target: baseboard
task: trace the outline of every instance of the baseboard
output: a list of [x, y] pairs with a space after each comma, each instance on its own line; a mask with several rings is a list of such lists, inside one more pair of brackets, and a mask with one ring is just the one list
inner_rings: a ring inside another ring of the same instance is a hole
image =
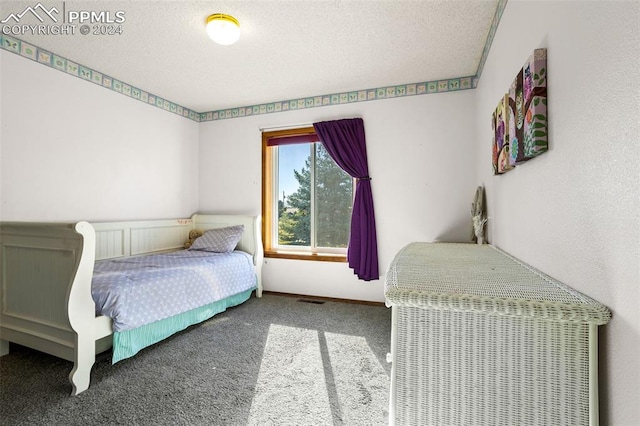
[[269, 291], [264, 290], [262, 294], [268, 294], [272, 295], [304, 299], [320, 301], [327, 301], [343, 303], [360, 304], [364, 305], [379, 306], [385, 307], [386, 305], [382, 302], [366, 301], [349, 299], [337, 298], [319, 296], [301, 295], [303, 294], [288, 293]]

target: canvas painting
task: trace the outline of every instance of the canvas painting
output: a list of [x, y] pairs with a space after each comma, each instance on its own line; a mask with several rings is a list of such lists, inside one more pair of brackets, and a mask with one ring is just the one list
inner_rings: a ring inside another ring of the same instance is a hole
[[547, 80], [546, 49], [536, 49], [526, 62], [514, 80], [509, 90], [508, 109], [508, 129], [510, 152], [510, 165], [514, 166], [535, 157], [548, 150]]
[[494, 174], [502, 174], [509, 170], [513, 167], [510, 160], [509, 131], [509, 114], [508, 110], [509, 100], [509, 96], [506, 94], [500, 101], [492, 116], [493, 145], [492, 154], [492, 161]]

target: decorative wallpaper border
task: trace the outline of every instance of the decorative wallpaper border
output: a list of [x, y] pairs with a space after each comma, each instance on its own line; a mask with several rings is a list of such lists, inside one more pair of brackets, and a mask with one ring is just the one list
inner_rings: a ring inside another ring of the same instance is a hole
[[472, 89], [473, 76], [443, 80], [383, 87], [372, 89], [345, 92], [280, 101], [242, 107], [237, 107], [200, 113], [200, 121], [213, 121], [232, 118], [281, 112], [318, 107], [392, 98]]
[[500, 21], [508, 0], [499, 0], [496, 9], [483, 51], [474, 79], [474, 88], [477, 87], [478, 82], [483, 69], [487, 58]]
[[14, 37], [0, 34], [0, 47], [5, 50], [119, 93], [164, 110], [198, 122], [212, 121], [319, 107], [402, 97], [473, 89], [477, 87], [481, 73], [485, 63], [499, 23], [508, 0], [499, 0], [476, 74], [477, 75], [433, 81], [405, 84], [286, 100], [205, 112], [197, 112], [87, 67]]
[[92, 69], [13, 37], [1, 35], [0, 40], [2, 49], [32, 60], [49, 67], [66, 73], [143, 102], [195, 121], [199, 121], [200, 113], [184, 107], [165, 99]]

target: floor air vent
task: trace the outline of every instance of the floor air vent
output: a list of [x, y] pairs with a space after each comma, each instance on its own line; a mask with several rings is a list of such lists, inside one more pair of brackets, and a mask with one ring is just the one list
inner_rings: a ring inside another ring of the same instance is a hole
[[296, 301], [300, 302], [314, 304], [318, 304], [318, 305], [326, 303], [323, 301], [316, 300], [304, 299], [299, 299]]

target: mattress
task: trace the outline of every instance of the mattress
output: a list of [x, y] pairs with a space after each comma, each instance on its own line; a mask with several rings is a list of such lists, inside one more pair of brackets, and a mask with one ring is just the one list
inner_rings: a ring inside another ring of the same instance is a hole
[[257, 280], [251, 256], [243, 252], [216, 253], [200, 251], [181, 250], [176, 252], [144, 256], [113, 259], [96, 262], [92, 283], [92, 295], [96, 305], [96, 315], [104, 315], [113, 319], [113, 332], [124, 332], [206, 306], [234, 295], [252, 290], [256, 287]]

